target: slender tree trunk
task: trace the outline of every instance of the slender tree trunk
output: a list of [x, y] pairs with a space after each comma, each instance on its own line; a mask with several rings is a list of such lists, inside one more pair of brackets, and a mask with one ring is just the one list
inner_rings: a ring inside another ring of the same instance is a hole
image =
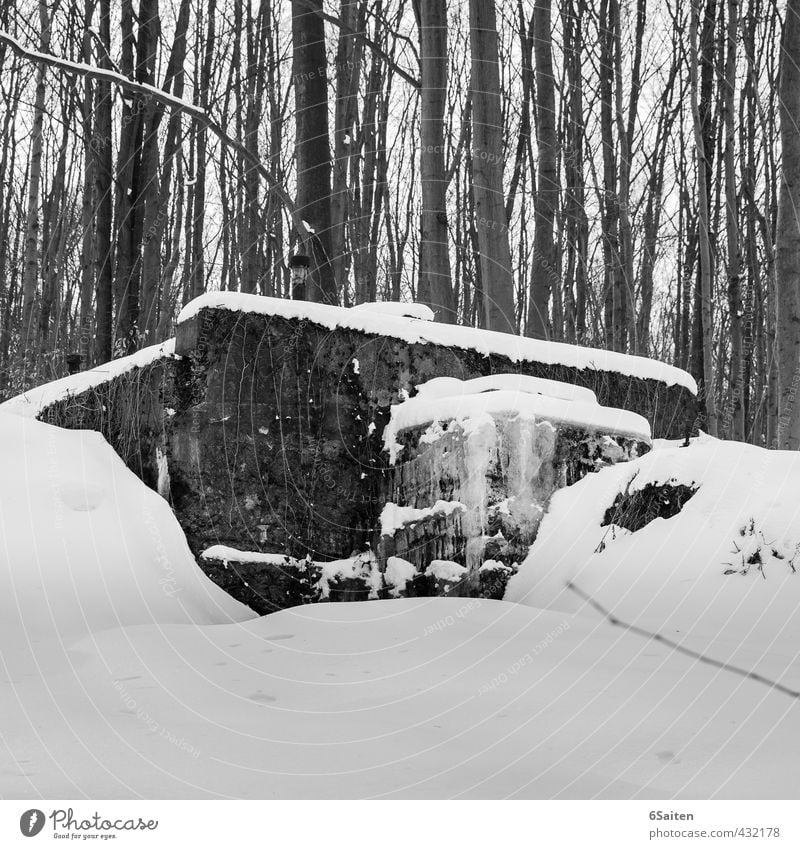
[[[31, 132], [27, 203], [25, 226], [25, 242], [22, 285], [23, 303], [20, 342], [21, 361], [25, 363], [25, 380], [30, 379], [35, 368], [36, 348], [36, 336], [35, 307], [38, 291], [40, 264], [40, 193], [42, 174], [43, 125], [46, 91], [45, 80], [46, 68], [41, 64], [37, 69], [33, 122]], [[50, 52], [50, 18], [46, 0], [38, 0], [41, 52]]]
[[[207, 129], [202, 126], [197, 127], [194, 199], [192, 256], [193, 260], [191, 289], [193, 297], [198, 297], [206, 290], [206, 276], [204, 250], [206, 190], [207, 142]], [[199, 99], [200, 107], [207, 113], [209, 104], [209, 91], [211, 83], [211, 69], [215, 44], [215, 32], [216, 0], [210, 0], [207, 4], [207, 22], [203, 58], [201, 69]]]
[[[638, 0], [638, 9], [634, 59], [631, 74], [628, 119], [626, 126], [623, 110], [623, 90], [626, 84], [623, 78], [621, 29], [622, 25], [618, 0], [610, 0], [610, 7], [613, 24], [614, 46], [615, 105], [619, 154], [619, 186], [618, 203], [619, 215], [621, 290], [619, 294], [621, 331], [633, 350], [637, 350], [635, 311], [635, 291], [633, 249], [630, 214], [631, 153], [637, 113], [640, 83], [639, 78], [646, 5], [645, 0]], [[624, 340], [619, 347], [624, 350], [626, 346]]]
[[504, 151], [503, 146], [495, 0], [470, 0], [471, 83], [473, 138], [472, 174], [475, 222], [483, 295], [485, 325], [487, 329], [515, 333], [515, 314], [513, 300], [513, 278], [503, 190]]
[[562, 15], [565, 45], [564, 54], [568, 91], [565, 106], [565, 137], [564, 166], [566, 181], [565, 217], [566, 221], [568, 268], [564, 283], [567, 306], [565, 311], [566, 325], [566, 342], [582, 341], [586, 332], [587, 274], [588, 248], [588, 220], [585, 208], [584, 157], [583, 75], [582, 70], [584, 0], [567, 0]]
[[[91, 367], [92, 347], [92, 309], [95, 265], [94, 261], [95, 243], [95, 157], [92, 147], [94, 128], [93, 124], [94, 86], [92, 80], [84, 79], [82, 123], [84, 145], [83, 156], [84, 174], [81, 222], [82, 229], [80, 303], [78, 349], [81, 371]], [[85, 0], [84, 6], [83, 37], [83, 61], [90, 64], [93, 58], [90, 33], [95, 6], [95, 0]]]
[[797, 129], [800, 122], [800, 0], [787, 0], [784, 29], [782, 37], [781, 64], [779, 87], [780, 131], [782, 151], [782, 175], [780, 185], [776, 238], [777, 312], [777, 343], [779, 406], [779, 418], [776, 437], [778, 448], [792, 450], [800, 450], [800, 399], [797, 392], [800, 387], [800, 134]]
[[[553, 231], [559, 195], [555, 98], [555, 84], [552, 59], [551, 0], [536, 0], [533, 12], [534, 51], [536, 72], [537, 112], [537, 145], [539, 157], [537, 180], [537, 190], [534, 201], [535, 217], [534, 245], [532, 267], [530, 304], [526, 335], [547, 340], [552, 333], [548, 316], [548, 304], [551, 292], [556, 294], [562, 282], [556, 268], [556, 255]], [[556, 337], [561, 337], [562, 327], [555, 329]]]
[[[42, 229], [42, 294], [38, 320], [39, 326], [39, 346], [40, 360], [43, 365], [51, 354], [51, 319], [59, 294], [60, 275], [58, 270], [63, 263], [62, 251], [63, 247], [64, 220], [69, 218], [66, 208], [65, 183], [69, 130], [69, 124], [65, 114], [62, 126], [62, 136], [60, 149], [50, 190], [45, 205], [44, 225]], [[50, 368], [42, 376], [50, 380], [54, 376]]]
[[601, 0], [599, 14], [600, 57], [599, 72], [600, 121], [603, 168], [602, 217], [601, 223], [604, 260], [604, 284], [603, 289], [605, 336], [606, 348], [619, 351], [624, 349], [624, 312], [626, 300], [623, 296], [624, 280], [622, 272], [619, 241], [619, 201], [617, 191], [617, 169], [613, 128], [614, 124], [614, 99], [613, 92], [614, 70], [614, 11], [610, 0]]
[[[142, 122], [143, 101], [141, 95], [134, 97], [123, 97], [123, 102], [116, 179], [116, 227], [117, 233], [115, 282], [117, 314], [117, 338], [120, 353], [131, 353], [136, 349], [139, 294], [139, 245], [137, 241], [140, 186], [138, 182], [143, 133]], [[140, 66], [133, 56], [137, 38], [134, 31], [134, 13], [132, 0], [121, 0], [121, 32], [122, 46], [119, 72], [132, 79]], [[138, 45], [139, 51], [146, 50], [146, 31], [139, 30], [144, 42]]]
[[419, 5], [419, 23], [421, 52], [420, 167], [422, 197], [420, 243], [420, 271], [417, 300], [431, 306], [440, 322], [455, 323], [456, 319], [450, 264], [445, 177], [444, 132], [444, 120], [447, 86], [447, 13], [445, 0], [423, 0]]
[[[144, 239], [142, 265], [143, 290], [142, 321], [148, 345], [163, 337], [161, 329], [163, 324], [164, 306], [169, 310], [170, 296], [165, 287], [167, 276], [166, 269], [162, 275], [161, 259], [164, 236], [168, 229], [170, 193], [174, 164], [179, 151], [181, 123], [180, 115], [177, 111], [170, 114], [163, 150], [163, 161], [160, 175], [153, 178], [153, 191], [147, 195], [145, 211]], [[187, 33], [190, 7], [189, 0], [181, 0], [177, 18], [173, 44], [164, 82], [164, 89], [179, 97], [183, 97]], [[149, 118], [147, 136], [155, 140], [165, 109], [164, 104], [156, 104]], [[150, 169], [158, 165], [156, 148], [154, 161], [149, 164]]]
[[731, 363], [730, 378], [730, 428], [726, 427], [727, 422], [723, 422], [723, 436], [728, 429], [732, 439], [740, 441], [745, 440], [745, 425], [743, 395], [743, 361], [742, 306], [740, 276], [739, 234], [735, 155], [735, 94], [738, 29], [738, 0], [728, 0], [727, 45], [725, 72], [724, 120], [725, 138], [724, 158], [725, 178], [728, 296], [730, 320]]
[[[112, 183], [113, 175], [112, 152], [112, 98], [110, 84], [99, 80], [96, 87], [95, 125], [92, 143], [95, 158], [94, 167], [96, 208], [95, 239], [96, 319], [96, 332], [94, 358], [95, 364], [106, 362], [112, 358], [113, 334], [113, 277], [114, 261], [112, 235], [113, 211]], [[108, 69], [111, 45], [110, 28], [110, 0], [99, 0], [100, 17], [99, 22], [100, 41], [103, 48], [100, 63], [101, 67]]]
[[[141, 162], [141, 203], [142, 207], [141, 292], [138, 325], [139, 334], [147, 345], [154, 343], [158, 317], [158, 305], [160, 296], [162, 247], [165, 215], [161, 211], [162, 188], [160, 184], [160, 168], [158, 142], [158, 133], [164, 110], [163, 106], [152, 99], [145, 104], [143, 120], [144, 128]], [[155, 57], [157, 41], [160, 35], [160, 21], [157, 3], [147, 10], [152, 18], [148, 23], [152, 47], [146, 72], [148, 83], [155, 84]], [[169, 89], [176, 71], [174, 67], [176, 47], [180, 50], [182, 22], [180, 18], [182, 8], [177, 21], [175, 40], [168, 64], [164, 84], [165, 91]]]
[[338, 292], [344, 292], [348, 285], [351, 262], [347, 246], [347, 220], [349, 212], [349, 193], [348, 180], [354, 144], [358, 102], [358, 93], [363, 42], [352, 33], [364, 30], [366, 5], [358, 0], [340, 0], [340, 20], [342, 24], [339, 32], [336, 59], [336, 98], [334, 110], [334, 153], [331, 204], [332, 229], [331, 236], [332, 264]]
[[698, 101], [698, 51], [697, 44], [698, 34], [699, 0], [693, 0], [690, 22], [690, 56], [691, 100], [697, 167], [698, 197], [698, 224], [700, 255], [700, 317], [702, 330], [703, 372], [703, 389], [706, 418], [706, 431], [715, 437], [717, 433], [715, 387], [713, 375], [712, 300], [712, 280], [709, 209], [706, 149]]
[[311, 264], [308, 276], [306, 296], [311, 301], [338, 303], [335, 278], [331, 264], [331, 160], [328, 111], [328, 76], [322, 0], [291, 0], [293, 42], [295, 103], [297, 193], [297, 213], [309, 226], [314, 235], [310, 240]]

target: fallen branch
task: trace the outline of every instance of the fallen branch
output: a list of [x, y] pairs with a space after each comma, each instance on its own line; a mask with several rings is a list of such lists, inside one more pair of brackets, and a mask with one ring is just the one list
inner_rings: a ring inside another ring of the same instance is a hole
[[650, 632], [637, 626], [629, 624], [619, 619], [569, 580], [565, 586], [585, 601], [605, 618], [612, 626], [617, 626], [643, 637], [665, 645], [685, 655], [715, 667], [754, 681], [776, 690], [796, 699], [800, 699], [800, 692], [787, 687], [755, 672], [708, 657], [685, 647], [657, 633]]

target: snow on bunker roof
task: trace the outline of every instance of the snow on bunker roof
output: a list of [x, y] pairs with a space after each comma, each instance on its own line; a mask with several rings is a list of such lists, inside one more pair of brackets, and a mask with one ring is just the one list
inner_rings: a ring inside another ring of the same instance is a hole
[[116, 359], [89, 370], [69, 375], [33, 388], [0, 404], [0, 411], [35, 419], [48, 407], [67, 398], [75, 396], [112, 380], [136, 368], [143, 368], [162, 358], [170, 358], [174, 356], [175, 338], [144, 348], [131, 355]]
[[390, 315], [425, 321], [435, 321], [435, 315], [432, 309], [424, 304], [389, 301], [361, 303], [350, 308], [352, 310], [382, 315]]
[[493, 354], [506, 357], [515, 362], [530, 362], [617, 373], [632, 377], [659, 381], [669, 386], [678, 385], [697, 395], [697, 385], [687, 372], [673, 366], [643, 357], [561, 343], [532, 339], [505, 333], [427, 321], [370, 309], [351, 309], [323, 304], [288, 300], [235, 292], [209, 292], [189, 302], [182, 310], [178, 318], [178, 324], [188, 321], [205, 308], [230, 310], [293, 319], [307, 320], [332, 330], [340, 328], [396, 338], [411, 344], [433, 344], [472, 350], [487, 356]]

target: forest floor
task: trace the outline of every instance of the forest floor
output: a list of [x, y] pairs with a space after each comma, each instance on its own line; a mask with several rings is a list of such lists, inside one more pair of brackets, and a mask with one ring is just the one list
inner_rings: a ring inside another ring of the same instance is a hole
[[[765, 683], [697, 659], [612, 622], [564, 586], [568, 580], [626, 621], [715, 660], [751, 671], [800, 691], [800, 578], [791, 567], [792, 537], [800, 528], [794, 456], [701, 439], [685, 450], [666, 443], [641, 460], [604, 470], [557, 494], [535, 545], [508, 593], [518, 603], [446, 598], [310, 605], [259, 618], [224, 594], [198, 570], [166, 503], [141, 485], [97, 434], [64, 430], [0, 413], [0, 705], [0, 796], [7, 798], [351, 797], [796, 798], [800, 785], [799, 699]], [[700, 486], [676, 517], [655, 520], [636, 532], [600, 525], [607, 504], [638, 468], [640, 484], [665, 478]], [[730, 567], [717, 562], [733, 541], [744, 556]]]

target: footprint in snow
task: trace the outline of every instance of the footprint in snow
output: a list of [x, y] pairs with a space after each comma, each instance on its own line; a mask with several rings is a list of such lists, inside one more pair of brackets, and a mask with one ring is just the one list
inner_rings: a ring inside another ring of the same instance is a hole
[[255, 701], [266, 703], [274, 702], [278, 700], [274, 697], [264, 693], [262, 691], [258, 691], [255, 693], [251, 694], [248, 698]]

